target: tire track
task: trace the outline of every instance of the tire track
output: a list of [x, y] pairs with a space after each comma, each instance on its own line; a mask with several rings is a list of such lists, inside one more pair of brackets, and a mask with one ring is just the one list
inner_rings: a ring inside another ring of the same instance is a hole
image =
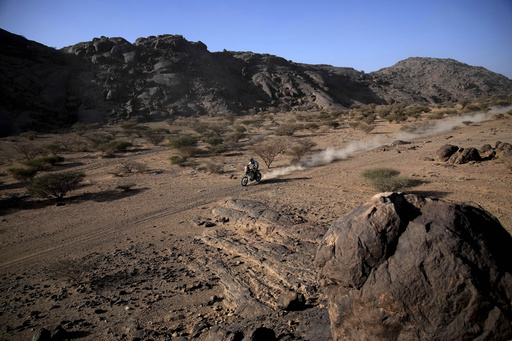
[[[101, 240], [109, 240], [111, 235], [128, 230], [146, 222], [180, 214], [195, 208], [216, 202], [235, 195], [240, 192], [239, 186], [231, 185], [213, 189], [209, 191], [196, 194], [191, 198], [163, 208], [143, 213], [138, 216], [124, 219], [113, 224], [109, 227], [82, 233], [56, 245], [32, 252], [0, 263], [0, 269], [4, 269], [20, 263], [38, 258], [50, 253], [80, 244], [92, 244], [96, 241]], [[250, 192], [257, 193], [265, 190], [263, 186], [259, 188], [255, 188]]]

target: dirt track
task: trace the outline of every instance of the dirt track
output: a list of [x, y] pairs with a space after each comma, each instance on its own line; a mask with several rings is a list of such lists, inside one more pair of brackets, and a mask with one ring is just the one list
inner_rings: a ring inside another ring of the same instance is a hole
[[[445, 143], [478, 148], [487, 143], [494, 145], [496, 141], [512, 142], [512, 118], [498, 120], [491, 120], [414, 140], [409, 144], [385, 151], [379, 148], [354, 154], [329, 164], [292, 173], [243, 188], [240, 184], [240, 174], [247, 159], [252, 156], [248, 149], [217, 158], [224, 163], [224, 174], [212, 174], [199, 170], [171, 165], [167, 159], [171, 154], [167, 147], [145, 145], [139, 141], [140, 149], [122, 155], [148, 165], [148, 171], [117, 178], [109, 174], [116, 168], [119, 158], [107, 159], [80, 153], [66, 155], [65, 168], [84, 171], [87, 175], [83, 186], [69, 194], [65, 205], [59, 207], [52, 201], [40, 200], [25, 202], [20, 209], [4, 209], [0, 224], [0, 308], [0, 339], [23, 340], [31, 338], [35, 328], [60, 325], [84, 340], [117, 340], [137, 337], [159, 339], [187, 334], [192, 339], [190, 329], [199, 329], [201, 321], [231, 323], [241, 320], [221, 302], [225, 295], [215, 275], [207, 272], [201, 273], [197, 260], [216, 256], [196, 241], [208, 227], [197, 223], [213, 217], [211, 211], [220, 201], [230, 198], [255, 199], [277, 210], [299, 211], [306, 220], [327, 227], [336, 218], [349, 212], [375, 194], [360, 175], [363, 168], [388, 167], [400, 170], [402, 174], [423, 181], [412, 192], [453, 201], [474, 202], [496, 216], [508, 231], [512, 233], [512, 174], [498, 160], [451, 166], [432, 161], [436, 150]], [[344, 128], [326, 131], [311, 137], [317, 144], [316, 153], [330, 146], [342, 148], [352, 141], [371, 138], [363, 133]], [[390, 136], [398, 131], [399, 125], [381, 122], [371, 136]], [[24, 191], [11, 179], [3, 177], [2, 195]], [[277, 169], [290, 165], [291, 156], [280, 156], [272, 166]], [[116, 186], [130, 183], [136, 184], [131, 191], [120, 191]], [[3, 151], [10, 151], [10, 141], [0, 141]], [[3, 160], [2, 170], [10, 167], [10, 160]]]

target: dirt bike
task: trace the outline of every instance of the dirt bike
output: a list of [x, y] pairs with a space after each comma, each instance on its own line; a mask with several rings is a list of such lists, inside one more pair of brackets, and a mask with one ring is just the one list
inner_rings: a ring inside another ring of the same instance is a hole
[[255, 181], [259, 182], [260, 181], [262, 176], [259, 170], [260, 169], [253, 170], [248, 168], [248, 166], [245, 166], [244, 170], [244, 174], [241, 180], [241, 184], [242, 186], [246, 186], [247, 185], [249, 181]]

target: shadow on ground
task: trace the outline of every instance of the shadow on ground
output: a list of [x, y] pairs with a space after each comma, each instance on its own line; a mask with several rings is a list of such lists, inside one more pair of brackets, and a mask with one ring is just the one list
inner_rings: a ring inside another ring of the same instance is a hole
[[34, 199], [28, 196], [13, 196], [13, 197], [0, 200], [0, 217], [17, 211], [26, 210], [40, 209], [51, 206], [60, 206], [70, 204], [78, 204], [84, 201], [107, 202], [114, 201], [136, 195], [150, 188], [137, 188], [135, 189], [124, 190], [118, 189], [92, 193], [87, 193], [65, 198], [59, 201], [60, 200], [54, 198], [42, 199]]

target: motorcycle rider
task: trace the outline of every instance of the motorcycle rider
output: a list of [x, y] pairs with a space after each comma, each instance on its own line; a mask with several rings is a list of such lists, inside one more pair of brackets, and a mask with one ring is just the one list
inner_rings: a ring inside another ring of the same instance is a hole
[[259, 164], [254, 158], [250, 158], [249, 162], [247, 166], [248, 171], [251, 172], [251, 181], [254, 177], [254, 176], [259, 169]]
[[250, 158], [248, 165], [248, 167], [250, 170], [257, 171], [259, 168], [259, 164], [254, 158]]

